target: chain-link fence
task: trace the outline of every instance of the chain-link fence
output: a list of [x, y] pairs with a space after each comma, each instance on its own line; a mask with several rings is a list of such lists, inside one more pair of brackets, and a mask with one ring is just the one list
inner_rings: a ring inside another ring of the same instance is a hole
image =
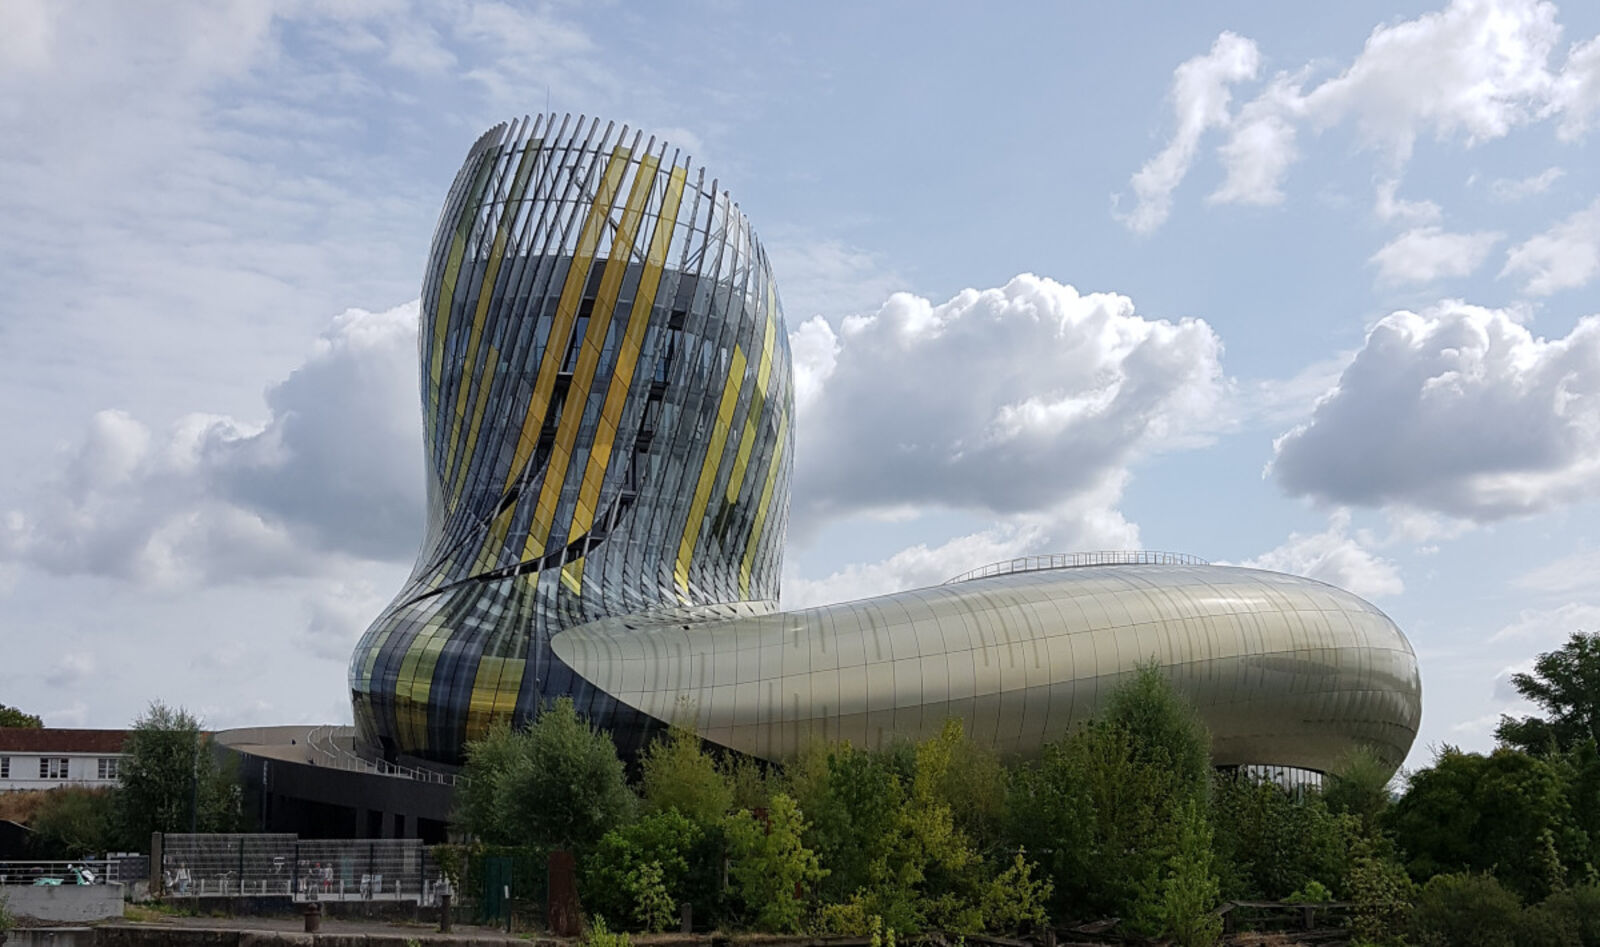
[[420, 840], [302, 840], [291, 834], [173, 834], [164, 836], [162, 848], [162, 881], [165, 894], [182, 897], [288, 897], [297, 901], [330, 900], [414, 901], [424, 905], [434, 904], [443, 873]]

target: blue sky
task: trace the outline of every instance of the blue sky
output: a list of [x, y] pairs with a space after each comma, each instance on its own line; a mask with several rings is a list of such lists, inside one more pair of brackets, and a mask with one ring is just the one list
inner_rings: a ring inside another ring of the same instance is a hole
[[801, 382], [797, 481], [783, 603], [798, 606], [932, 583], [999, 557], [1139, 545], [1308, 574], [1372, 598], [1408, 632], [1423, 662], [1425, 715], [1414, 764], [1441, 742], [1486, 748], [1498, 713], [1519, 711], [1505, 676], [1574, 630], [1600, 627], [1600, 211], [1600, 7], [1551, 3], [1098, 5], [601, 3], [215, 2], [140, 3], [2, 0], [0, 15], [0, 400], [9, 462], [0, 466], [0, 697], [63, 725], [120, 726], [153, 697], [190, 706], [215, 726], [345, 719], [344, 660], [357, 635], [404, 579], [420, 533], [421, 484], [413, 322], [424, 254], [448, 183], [472, 139], [493, 122], [543, 109], [599, 114], [664, 137], [708, 166], [750, 216], [773, 258]]

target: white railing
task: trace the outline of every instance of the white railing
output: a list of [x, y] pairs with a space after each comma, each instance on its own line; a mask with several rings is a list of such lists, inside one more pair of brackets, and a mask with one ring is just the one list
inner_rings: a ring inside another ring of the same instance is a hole
[[1069, 553], [1022, 557], [994, 562], [946, 580], [945, 585], [1015, 573], [1110, 565], [1210, 565], [1207, 560], [1187, 554], [1149, 550], [1124, 550]]
[[0, 861], [0, 885], [32, 885], [42, 883], [49, 884], [76, 885], [82, 883], [105, 883], [118, 881], [118, 860], [87, 859], [72, 861]]
[[456, 775], [418, 767], [411, 767], [388, 763], [381, 760], [369, 760], [340, 745], [334, 734], [335, 726], [325, 725], [314, 728], [307, 736], [308, 747], [311, 752], [310, 763], [342, 770], [371, 773], [451, 786], [456, 784]]

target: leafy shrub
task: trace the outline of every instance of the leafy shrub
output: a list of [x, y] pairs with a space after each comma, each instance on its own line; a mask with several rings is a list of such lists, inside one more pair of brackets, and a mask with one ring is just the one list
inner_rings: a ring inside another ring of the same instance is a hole
[[1383, 854], [1372, 839], [1362, 839], [1353, 849], [1353, 857], [1344, 882], [1346, 897], [1351, 903], [1351, 931], [1353, 941], [1376, 945], [1396, 944], [1411, 915], [1415, 886], [1402, 866]]
[[607, 833], [598, 843], [585, 874], [584, 902], [596, 913], [621, 924], [634, 923], [647, 930], [659, 931], [671, 923], [677, 895], [681, 895], [691, 869], [689, 860], [703, 831], [674, 809], [649, 814], [635, 822]]
[[748, 909], [754, 911], [756, 925], [763, 930], [789, 933], [798, 932], [804, 911], [802, 892], [822, 879], [828, 873], [819, 864], [816, 854], [802, 843], [802, 836], [807, 827], [801, 811], [790, 796], [780, 793], [771, 798], [769, 813], [765, 825], [746, 809], [728, 819], [727, 834], [732, 861], [729, 871], [736, 891]]
[[1424, 885], [1417, 897], [1411, 920], [1411, 929], [1416, 942], [1423, 947], [1519, 947], [1523, 942], [1519, 935], [1524, 919], [1520, 900], [1490, 875], [1459, 873], [1434, 876]]
[[1036, 866], [1025, 858], [1025, 852], [1018, 851], [1010, 866], [993, 878], [984, 894], [981, 906], [984, 929], [989, 932], [1015, 932], [1026, 926], [1041, 927], [1047, 923], [1046, 905], [1051, 897], [1053, 886], [1047, 878], [1033, 878]]

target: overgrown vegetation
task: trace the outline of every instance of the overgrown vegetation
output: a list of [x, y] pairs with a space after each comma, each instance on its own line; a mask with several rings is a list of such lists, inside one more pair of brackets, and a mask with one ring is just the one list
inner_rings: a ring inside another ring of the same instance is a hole
[[30, 856], [41, 859], [79, 859], [113, 850], [146, 850], [153, 831], [188, 832], [192, 824], [198, 831], [237, 831], [242, 825], [242, 794], [235, 774], [218, 760], [197, 720], [185, 711], [155, 703], [134, 722], [124, 747], [119, 786], [112, 788], [65, 787], [0, 795], [0, 817], [26, 825], [31, 831]]
[[1600, 686], [1600, 649], [1592, 636], [1577, 636], [1559, 654], [1543, 656], [1518, 687], [1550, 715], [1501, 725], [1506, 745], [1487, 755], [1445, 747], [1396, 794], [1390, 767], [1370, 751], [1356, 751], [1321, 786], [1281, 785], [1252, 773], [1214, 770], [1207, 731], [1155, 666], [1139, 669], [1114, 692], [1101, 717], [1045, 748], [1037, 759], [1007, 764], [968, 737], [956, 720], [928, 739], [870, 751], [844, 743], [813, 743], [780, 770], [715, 755], [690, 729], [675, 726], [641, 756], [635, 794], [608, 738], [580, 721], [570, 703], [560, 701], [523, 732], [499, 728], [471, 747], [458, 819], [482, 842], [539, 855], [559, 846], [579, 852], [581, 896], [599, 931], [661, 931], [676, 922], [678, 904], [691, 903], [699, 925], [781, 932], [862, 936], [882, 945], [935, 929], [952, 934], [1023, 932], [1043, 926], [1115, 917], [1122, 933], [1191, 947], [1218, 941], [1222, 901], [1343, 902], [1354, 944], [1600, 945], [1600, 755], [1592, 735], [1600, 700], [1579, 699]]

